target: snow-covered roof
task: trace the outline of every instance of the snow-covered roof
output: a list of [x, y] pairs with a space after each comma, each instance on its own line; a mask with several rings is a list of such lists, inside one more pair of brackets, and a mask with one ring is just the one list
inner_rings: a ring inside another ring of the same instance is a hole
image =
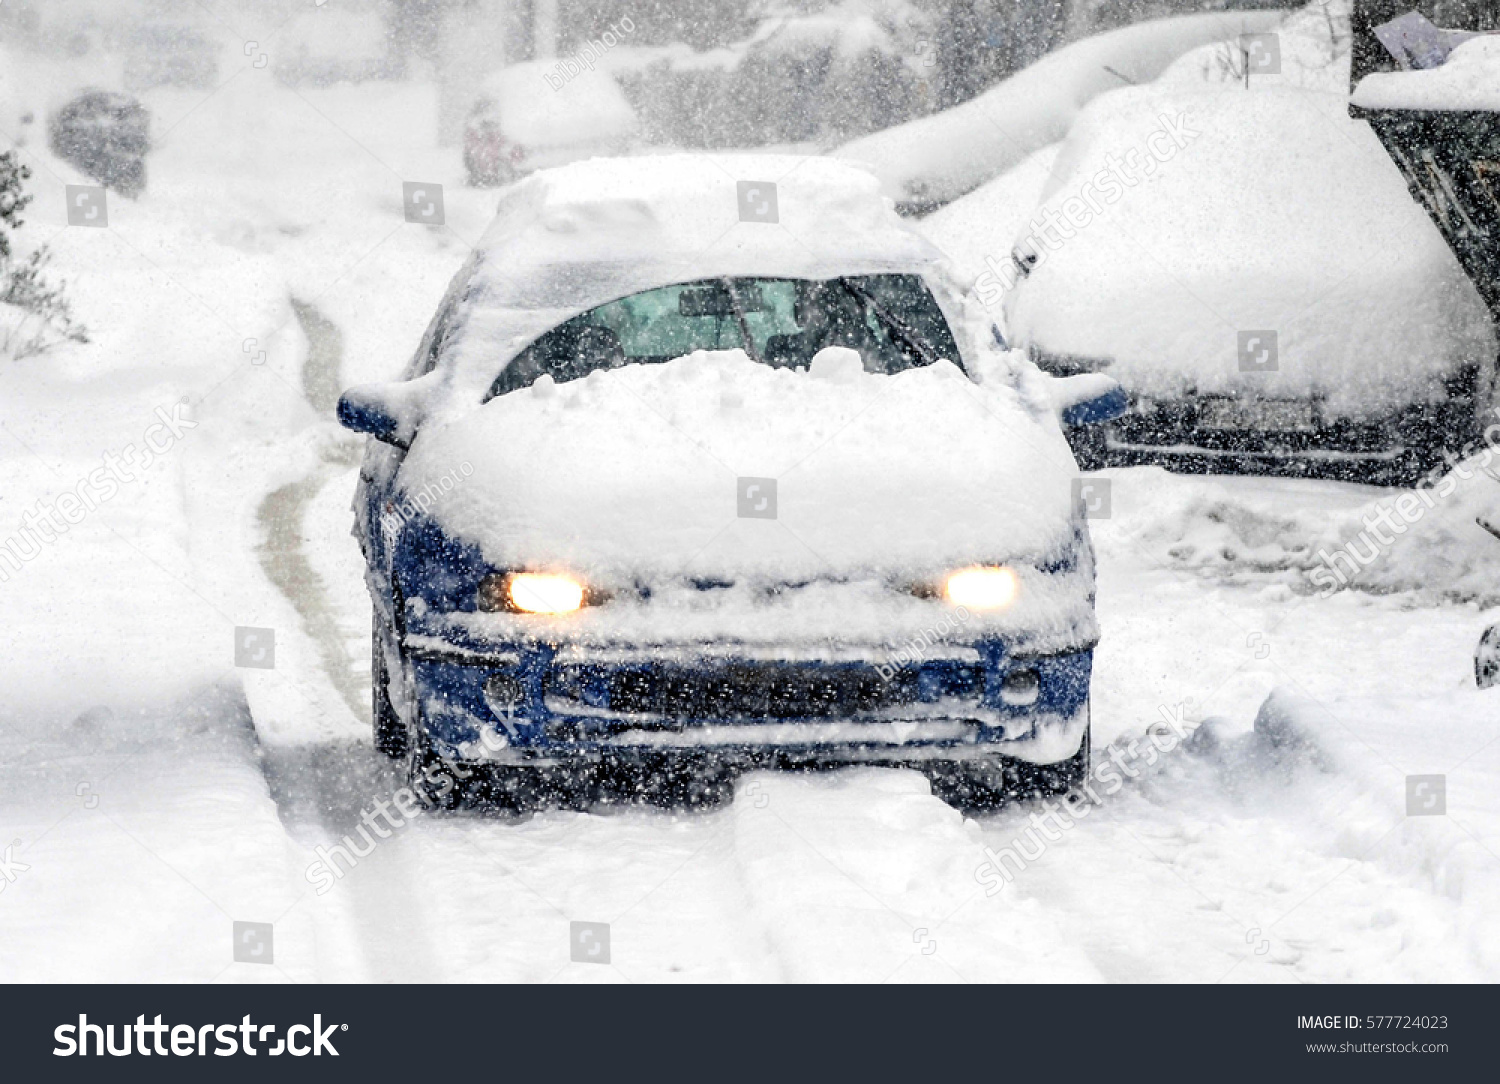
[[[1023, 247], [1039, 251], [1039, 263], [1009, 295], [1007, 317], [1013, 340], [1056, 353], [1115, 359], [1108, 372], [1141, 394], [1169, 397], [1191, 386], [1205, 394], [1253, 389], [1272, 396], [1327, 395], [1326, 409], [1337, 416], [1376, 416], [1397, 406], [1441, 397], [1440, 378], [1467, 360], [1494, 356], [1487, 312], [1448, 248], [1411, 196], [1367, 125], [1349, 119], [1343, 96], [1281, 86], [1247, 90], [1175, 86], [1129, 88], [1097, 99], [1074, 127], [1057, 163], [1041, 206], [1073, 234], [1056, 244], [1057, 231], [1045, 229]], [[1274, 329], [1279, 335], [1279, 363], [1275, 372], [1240, 372], [1238, 331]], [[1162, 162], [1150, 153], [1174, 118], [1192, 134]], [[1140, 162], [1115, 181], [1109, 163]]]
[[1490, 34], [1477, 37], [1457, 46], [1442, 65], [1431, 69], [1373, 73], [1364, 77], [1356, 88], [1352, 100], [1355, 105], [1371, 109], [1458, 110], [1500, 111], [1500, 35]]
[[458, 325], [449, 337], [449, 365], [467, 393], [492, 381], [499, 368], [538, 336], [569, 317], [611, 300], [660, 286], [729, 274], [821, 278], [852, 274], [925, 271], [942, 263], [940, 252], [895, 214], [872, 173], [829, 158], [773, 155], [679, 154], [616, 159], [594, 159], [536, 173], [505, 191], [495, 219], [481, 241]]
[[534, 61], [509, 66], [488, 76], [481, 85], [481, 98], [495, 104], [494, 115], [507, 139], [530, 146], [553, 146], [627, 138], [637, 129], [637, 116], [612, 76], [600, 70], [583, 69], [570, 74], [556, 61]]

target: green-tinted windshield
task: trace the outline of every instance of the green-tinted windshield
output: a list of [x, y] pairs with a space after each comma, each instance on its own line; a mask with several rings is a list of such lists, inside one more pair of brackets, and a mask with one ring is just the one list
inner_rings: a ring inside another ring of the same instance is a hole
[[818, 351], [832, 345], [858, 350], [868, 372], [888, 374], [931, 363], [942, 357], [959, 363], [957, 347], [939, 307], [918, 275], [886, 274], [820, 280], [769, 278], [714, 279], [659, 288], [613, 301], [575, 317], [538, 339], [505, 368], [490, 391], [492, 396], [526, 387], [546, 373], [559, 383], [630, 363], [659, 363], [700, 350], [744, 349], [754, 360], [776, 367], [805, 369]]

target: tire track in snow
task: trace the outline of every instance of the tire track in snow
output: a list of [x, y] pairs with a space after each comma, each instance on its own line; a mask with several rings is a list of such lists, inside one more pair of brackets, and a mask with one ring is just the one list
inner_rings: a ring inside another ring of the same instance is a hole
[[[413, 890], [411, 827], [381, 841], [320, 900], [319, 920], [339, 928], [326, 939], [347, 947], [352, 938], [363, 958], [357, 967], [339, 959], [326, 965], [355, 979], [382, 981], [421, 981], [436, 978], [421, 907]], [[264, 498], [256, 515], [264, 536], [257, 555], [266, 577], [290, 601], [318, 652], [323, 675], [358, 719], [370, 719], [368, 692], [359, 681], [361, 666], [352, 656], [328, 588], [305, 552], [307, 508], [323, 487], [358, 461], [359, 442], [330, 441], [318, 467], [305, 477], [274, 490]], [[308, 848], [338, 844], [347, 834], [361, 848], [360, 816], [404, 785], [398, 770], [366, 744], [348, 745], [336, 743], [269, 749], [264, 762], [267, 782], [288, 831]], [[319, 414], [330, 414], [337, 400], [342, 362], [342, 337], [336, 325], [311, 304], [294, 299], [290, 303], [309, 344], [302, 379], [304, 396]]]
[[932, 794], [927, 779], [916, 772], [876, 768], [848, 768], [815, 776], [756, 773], [741, 779], [732, 810], [736, 852], [750, 899], [792, 981], [858, 981], [1028, 982], [1101, 981], [1101, 974], [1077, 945], [1077, 936], [1035, 899], [987, 899], [974, 874], [984, 860], [979, 827]]

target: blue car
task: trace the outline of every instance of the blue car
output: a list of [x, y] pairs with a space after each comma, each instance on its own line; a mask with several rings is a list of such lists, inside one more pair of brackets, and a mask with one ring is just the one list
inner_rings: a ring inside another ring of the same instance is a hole
[[917, 768], [953, 803], [983, 808], [1013, 795], [1064, 791], [1088, 772], [1091, 655], [1098, 638], [1087, 517], [1104, 500], [1101, 483], [1080, 479], [1062, 427], [1106, 420], [1124, 408], [1121, 391], [1105, 377], [1052, 378], [1003, 344], [979, 307], [952, 284], [943, 256], [899, 219], [866, 171], [827, 159], [681, 156], [590, 161], [538, 173], [507, 190], [491, 228], [453, 282], [401, 381], [348, 389], [338, 405], [341, 424], [370, 438], [353, 507], [374, 607], [372, 690], [375, 747], [406, 763], [411, 788], [429, 804], [580, 805], [643, 795], [686, 804], [718, 800], [743, 769], [871, 763]]

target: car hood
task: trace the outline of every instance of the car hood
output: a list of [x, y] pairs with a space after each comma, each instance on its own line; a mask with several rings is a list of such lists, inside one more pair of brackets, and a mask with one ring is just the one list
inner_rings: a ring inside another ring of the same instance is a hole
[[631, 365], [558, 386], [548, 379], [421, 430], [400, 473], [402, 499], [420, 505], [454, 539], [474, 544], [495, 568], [565, 568], [601, 581], [679, 576], [796, 581], [884, 572], [928, 573], [966, 564], [1057, 553], [1073, 536], [1070, 483], [1077, 469], [1056, 421], [1035, 411], [1007, 384], [976, 385], [948, 361], [890, 376], [864, 373], [852, 351], [827, 351], [805, 372], [769, 368], [736, 351], [698, 353], [657, 365]]

